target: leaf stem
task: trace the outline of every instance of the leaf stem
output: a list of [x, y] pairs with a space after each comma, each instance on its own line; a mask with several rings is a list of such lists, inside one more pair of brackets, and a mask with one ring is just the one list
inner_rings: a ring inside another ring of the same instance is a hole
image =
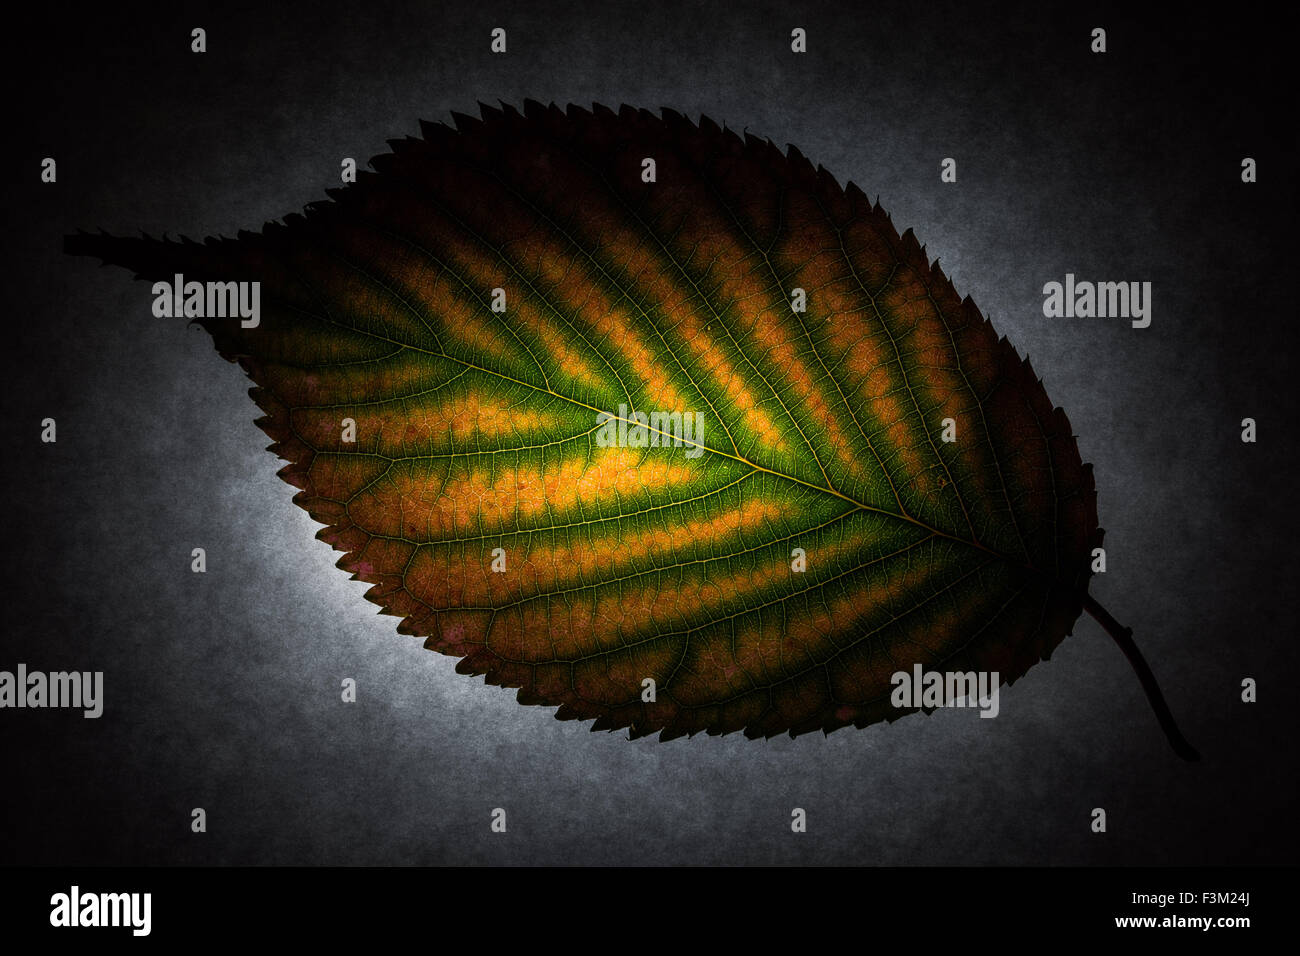
[[1200, 754], [1184, 737], [1177, 726], [1152, 672], [1133, 639], [1131, 629], [1121, 626], [1110, 613], [1093, 599], [1091, 595], [1084, 593], [1083, 606], [1111, 636], [1125, 654], [1138, 677], [1162, 729], [1176, 753], [1186, 761], [1200, 761]]

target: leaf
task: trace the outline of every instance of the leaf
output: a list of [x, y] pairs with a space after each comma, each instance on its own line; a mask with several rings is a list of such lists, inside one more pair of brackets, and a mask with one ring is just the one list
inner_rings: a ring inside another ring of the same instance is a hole
[[[1082, 463], [1065, 412], [1053, 406], [1029, 364], [952, 285], [909, 230], [900, 237], [884, 210], [797, 152], [670, 112], [545, 107], [531, 102], [423, 128], [423, 138], [395, 141], [354, 184], [258, 233], [200, 243], [70, 235], [66, 249], [126, 266], [148, 280], [260, 281], [263, 317], [255, 329], [229, 318], [203, 319], [220, 353], [244, 367], [296, 502], [326, 527], [317, 536], [344, 553], [337, 565], [372, 586], [365, 595], [433, 650], [461, 658], [456, 670], [517, 689], [520, 703], [558, 705], [557, 717], [670, 738], [701, 731], [766, 736], [865, 725], [909, 712], [890, 706], [891, 675], [899, 670], [994, 671], [1010, 683], [1059, 645], [1085, 605], [1091, 549], [1100, 543], [1091, 467]], [[632, 411], [698, 413], [704, 431], [679, 447], [601, 447], [600, 412], [637, 424]], [[343, 442], [342, 421], [355, 420], [356, 442]], [[656, 681], [655, 702], [642, 700], [644, 678]], [[506, 312], [493, 312], [494, 288], [505, 291]], [[644, 158], [655, 160], [654, 182], [643, 181]], [[795, 548], [806, 553], [806, 571], [793, 571]], [[806, 293], [806, 312], [791, 308], [798, 288]], [[503, 549], [505, 571], [492, 570], [494, 549]]]

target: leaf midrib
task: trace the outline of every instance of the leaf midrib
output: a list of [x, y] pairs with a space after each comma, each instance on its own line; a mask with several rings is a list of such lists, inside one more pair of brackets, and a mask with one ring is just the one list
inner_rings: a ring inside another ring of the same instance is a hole
[[[1023, 564], [983, 544], [944, 531], [912, 517], [867, 504], [841, 492], [829, 484], [820, 486], [784, 472], [755, 463], [738, 454], [733, 454], [684, 438], [680, 442], [735, 461], [746, 467], [838, 498], [863, 511], [878, 514], [911, 525], [934, 535], [966, 545], [1015, 565]], [[609, 415], [611, 421], [621, 421], [641, 425], [549, 388], [545, 388], [444, 352], [436, 352], [416, 345], [342, 323], [328, 317], [289, 304], [289, 307], [315, 319], [356, 334], [379, 339], [395, 346], [453, 362], [470, 370], [497, 377], [540, 393], [548, 395], [595, 413]], [[674, 435], [646, 426], [647, 430], [669, 437]], [[1031, 570], [1040, 570], [1026, 564]]]

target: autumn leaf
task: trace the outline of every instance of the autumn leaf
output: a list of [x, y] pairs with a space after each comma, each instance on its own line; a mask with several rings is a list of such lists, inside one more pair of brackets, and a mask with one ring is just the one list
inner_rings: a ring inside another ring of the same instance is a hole
[[[743, 730], [750, 737], [864, 726], [910, 712], [891, 705], [891, 675], [899, 671], [994, 672], [1010, 683], [1055, 649], [1087, 605], [1091, 552], [1101, 541], [1091, 467], [1082, 463], [1066, 414], [1053, 406], [1032, 368], [876, 203], [790, 149], [668, 112], [561, 109], [530, 103], [423, 127], [423, 137], [395, 141], [354, 183], [259, 233], [199, 243], [75, 234], [66, 249], [128, 267], [149, 281], [260, 282], [259, 318], [203, 317], [221, 355], [243, 365], [295, 502], [325, 526], [317, 536], [344, 554], [337, 565], [371, 586], [365, 596], [433, 650], [461, 658], [456, 669], [517, 690], [520, 703], [558, 705], [557, 716], [662, 737]], [[1156, 690], [1152, 700], [1177, 747], [1183, 743]], [[1107, 626], [1135, 654], [1127, 631]]]

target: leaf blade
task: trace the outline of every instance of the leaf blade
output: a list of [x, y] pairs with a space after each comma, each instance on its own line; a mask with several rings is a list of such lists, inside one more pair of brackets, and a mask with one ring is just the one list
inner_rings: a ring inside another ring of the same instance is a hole
[[[519, 690], [521, 702], [559, 705], [558, 715], [643, 734], [824, 732], [901, 715], [888, 704], [889, 675], [918, 661], [931, 669], [994, 670], [1013, 680], [1056, 647], [1080, 612], [1096, 530], [1095, 492], [1062, 410], [1053, 408], [1031, 368], [929, 260], [910, 230], [900, 237], [882, 210], [797, 154], [668, 112], [558, 110], [531, 104], [424, 128], [424, 139], [398, 141], [356, 185], [259, 234], [200, 244], [84, 237], [68, 247], [132, 267], [148, 278], [256, 278], [264, 284], [265, 320], [256, 330], [207, 319], [220, 353], [243, 364], [298, 504], [327, 526], [318, 536], [345, 553], [338, 565], [373, 586], [366, 595], [432, 649], [462, 657], [457, 669]], [[677, 450], [597, 447], [595, 415], [618, 408], [701, 410], [708, 425], [698, 459]], [[964, 438], [949, 448], [937, 436], [942, 418], [953, 418]], [[358, 423], [356, 447], [343, 447], [337, 425], [346, 416]], [[494, 574], [485, 555], [503, 546], [511, 571]], [[808, 313], [793, 312], [787, 297], [795, 286], [808, 292]], [[639, 181], [643, 156], [656, 157], [658, 182]], [[641, 702], [641, 678], [656, 678], [659, 701]], [[811, 556], [807, 573], [790, 571], [792, 547]], [[506, 290], [508, 313], [491, 311], [490, 289]]]

